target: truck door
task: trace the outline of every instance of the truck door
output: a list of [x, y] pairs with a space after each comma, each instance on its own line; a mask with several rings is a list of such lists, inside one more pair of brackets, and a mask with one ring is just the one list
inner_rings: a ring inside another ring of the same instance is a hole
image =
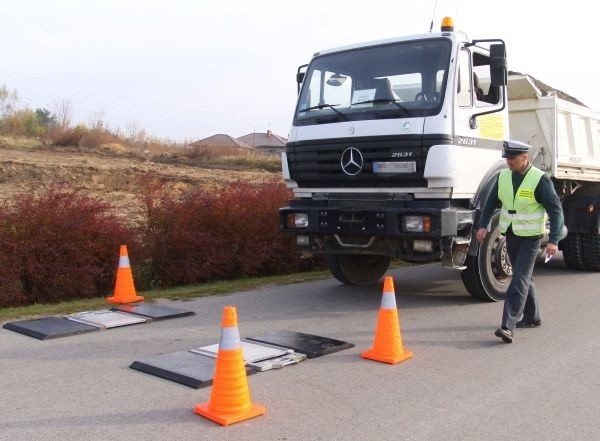
[[501, 88], [490, 86], [490, 66], [489, 57], [484, 50], [475, 47], [469, 48], [460, 49], [458, 60], [458, 66], [456, 82], [455, 117], [455, 144], [488, 148], [500, 151], [502, 140], [508, 138], [508, 120], [506, 110], [479, 116], [477, 113], [498, 110], [502, 107]]

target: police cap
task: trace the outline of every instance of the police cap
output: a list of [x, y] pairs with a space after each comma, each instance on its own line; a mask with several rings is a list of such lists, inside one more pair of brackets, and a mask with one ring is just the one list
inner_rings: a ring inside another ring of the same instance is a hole
[[520, 154], [528, 153], [530, 146], [524, 143], [517, 141], [512, 141], [503, 141], [503, 145], [502, 156], [504, 158], [513, 158]]

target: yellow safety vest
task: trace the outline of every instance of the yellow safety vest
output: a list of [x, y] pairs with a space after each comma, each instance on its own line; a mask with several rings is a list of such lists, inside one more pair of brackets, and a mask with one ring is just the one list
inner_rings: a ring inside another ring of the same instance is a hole
[[505, 169], [500, 172], [498, 183], [498, 197], [502, 204], [502, 208], [500, 214], [499, 225], [501, 233], [505, 233], [511, 224], [513, 233], [518, 236], [536, 236], [545, 233], [546, 220], [544, 208], [535, 198], [534, 192], [541, 178], [544, 173], [536, 167], [531, 166], [515, 195], [512, 182], [512, 173], [509, 169]]

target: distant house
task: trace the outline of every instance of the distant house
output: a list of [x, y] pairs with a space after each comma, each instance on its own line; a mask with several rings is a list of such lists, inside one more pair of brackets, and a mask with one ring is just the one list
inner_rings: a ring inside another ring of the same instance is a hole
[[236, 139], [239, 141], [245, 143], [258, 150], [264, 153], [276, 155], [285, 151], [287, 139], [275, 134], [270, 129], [266, 133], [258, 132], [247, 134]]
[[235, 148], [241, 148], [250, 149], [251, 147], [250, 145], [231, 136], [226, 134], [216, 134], [209, 137], [194, 142], [188, 145], [194, 147], [212, 147]]

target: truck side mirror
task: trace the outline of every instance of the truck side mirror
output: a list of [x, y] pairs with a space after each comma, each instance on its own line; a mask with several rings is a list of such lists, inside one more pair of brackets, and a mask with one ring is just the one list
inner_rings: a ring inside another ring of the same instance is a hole
[[490, 81], [490, 86], [503, 86], [507, 84], [507, 64], [504, 44], [492, 44], [490, 47], [490, 72], [491, 76]]
[[305, 64], [298, 67], [296, 77], [297, 87], [297, 91], [299, 94], [300, 90], [300, 86], [304, 80], [306, 72], [306, 67], [307, 69], [308, 64]]

